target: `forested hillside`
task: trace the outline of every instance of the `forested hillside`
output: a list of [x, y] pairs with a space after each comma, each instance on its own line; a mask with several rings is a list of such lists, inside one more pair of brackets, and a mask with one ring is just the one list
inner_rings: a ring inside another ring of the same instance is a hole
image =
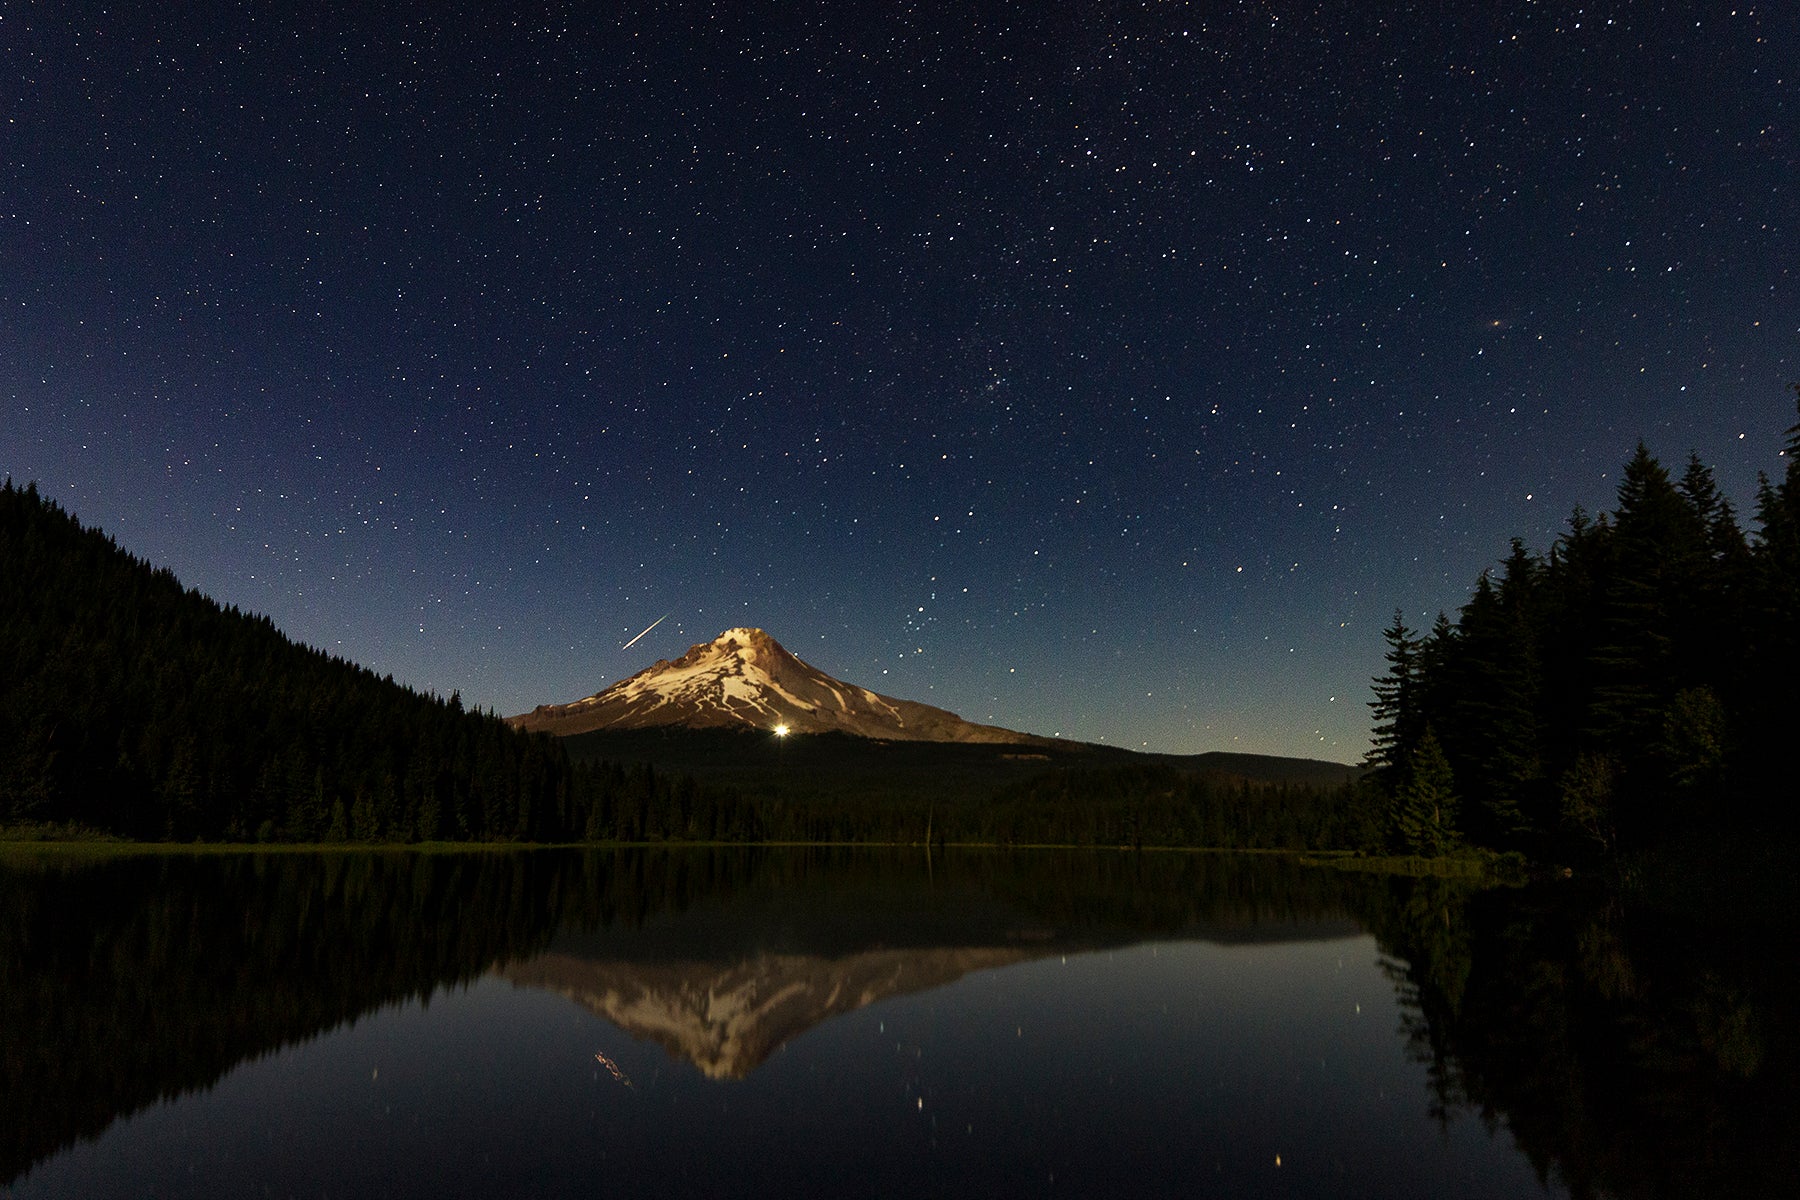
[[338, 658], [292, 643], [268, 619], [225, 608], [118, 548], [108, 536], [84, 528], [32, 488], [8, 482], [0, 490], [0, 824], [71, 823], [139, 838], [262, 840], [551, 838], [580, 833], [587, 813], [574, 811], [575, 778], [566, 755], [553, 738], [515, 733], [496, 718], [411, 690]]
[[1564, 854], [1654, 843], [1700, 828], [1791, 833], [1798, 827], [1791, 797], [1793, 735], [1800, 726], [1800, 429], [1787, 430], [1781, 479], [1761, 478], [1748, 537], [1708, 467], [1692, 455], [1677, 477], [1641, 445], [1624, 468], [1613, 513], [1571, 515], [1567, 530], [1543, 556], [1516, 540], [1497, 573], [1484, 573], [1454, 620], [1441, 614], [1428, 633], [1409, 628], [1400, 613], [1387, 632], [1389, 670], [1375, 685], [1376, 728], [1370, 782], [1389, 801], [1393, 841], [1414, 852], [1441, 852], [1461, 843]]

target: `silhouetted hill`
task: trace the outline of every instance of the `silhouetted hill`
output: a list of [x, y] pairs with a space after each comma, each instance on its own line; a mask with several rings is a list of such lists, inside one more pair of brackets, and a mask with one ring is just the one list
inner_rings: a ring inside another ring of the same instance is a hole
[[1101, 772], [1159, 766], [1209, 778], [1322, 788], [1335, 788], [1356, 779], [1361, 769], [1324, 761], [1221, 752], [1185, 756], [1148, 754], [1092, 743], [1051, 740], [1028, 745], [877, 740], [838, 733], [776, 735], [760, 730], [666, 726], [660, 728], [594, 731], [563, 739], [572, 759], [649, 765], [660, 771], [679, 771], [706, 782], [760, 794], [796, 796], [853, 793], [862, 798], [977, 800], [1055, 770]]
[[1331, 761], [1233, 752], [1207, 752], [1194, 755], [1142, 755], [1182, 769], [1225, 774], [1258, 782], [1330, 787], [1352, 782], [1363, 774], [1364, 768]]
[[30, 487], [18, 488], [0, 485], [0, 823], [70, 822], [135, 838], [266, 840], [557, 838], [578, 834], [586, 815], [570, 810], [574, 779], [566, 754], [553, 738], [516, 732], [494, 716], [465, 711], [459, 699], [423, 695], [349, 662], [290, 641], [269, 619], [222, 606], [80, 524]]
[[576, 762], [628, 764], [657, 776], [681, 771], [696, 783], [698, 793], [732, 797], [730, 819], [753, 819], [758, 835], [774, 840], [950, 841], [1098, 845], [1149, 844], [1309, 850], [1371, 848], [1382, 837], [1365, 795], [1348, 785], [1358, 771], [1345, 765], [1253, 755], [1156, 756], [1082, 742], [1024, 746], [881, 741], [839, 734], [805, 735], [669, 727], [660, 729], [597, 731], [565, 739]]

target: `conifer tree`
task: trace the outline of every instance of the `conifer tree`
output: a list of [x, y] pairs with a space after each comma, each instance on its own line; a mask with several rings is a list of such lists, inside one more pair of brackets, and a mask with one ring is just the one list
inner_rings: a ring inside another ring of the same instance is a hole
[[1413, 755], [1411, 772], [1396, 794], [1396, 833], [1401, 846], [1407, 853], [1436, 856], [1447, 853], [1462, 844], [1458, 826], [1459, 804], [1455, 790], [1453, 770], [1433, 730], [1427, 726]]
[[1389, 665], [1386, 674], [1376, 680], [1373, 687], [1376, 698], [1369, 703], [1374, 717], [1373, 746], [1363, 760], [1377, 784], [1392, 796], [1407, 776], [1410, 759], [1423, 728], [1423, 716], [1419, 706], [1417, 670], [1418, 638], [1406, 625], [1403, 612], [1396, 610], [1392, 624], [1383, 632], [1388, 648], [1384, 658]]
[[[1785, 467], [1779, 483], [1760, 475], [1746, 601], [1741, 608], [1754, 658], [1746, 667], [1737, 707], [1742, 714], [1743, 740], [1754, 756], [1758, 774], [1770, 779], [1785, 776], [1792, 732], [1800, 718], [1800, 422], [1786, 430], [1783, 452]], [[1788, 823], [1795, 820], [1792, 813], [1769, 814]], [[1792, 387], [1800, 410], [1800, 383]]]
[[1533, 806], [1542, 778], [1538, 706], [1539, 678], [1537, 640], [1529, 612], [1541, 568], [1516, 538], [1499, 587], [1495, 587], [1486, 573], [1479, 577], [1472, 597], [1461, 613], [1454, 653], [1448, 654], [1443, 683], [1445, 699], [1431, 710], [1447, 758], [1458, 767], [1472, 811], [1466, 815], [1472, 830], [1488, 845], [1503, 845], [1518, 840], [1526, 830], [1525, 808]]
[[[1760, 480], [1753, 537], [1747, 541], [1711, 470], [1692, 454], [1677, 482], [1641, 443], [1623, 470], [1615, 512], [1591, 518], [1579, 508], [1542, 561], [1515, 541], [1497, 577], [1484, 572], [1453, 624], [1442, 619], [1427, 638], [1408, 641], [1406, 710], [1429, 722], [1462, 806], [1462, 833], [1480, 844], [1598, 848], [1656, 841], [1703, 822], [1733, 821], [1759, 831], [1800, 824], [1792, 807], [1773, 800], [1785, 788], [1792, 731], [1800, 725], [1800, 423], [1787, 430], [1782, 476]], [[1370, 761], [1396, 807], [1396, 835], [1405, 845], [1426, 845], [1421, 741], [1398, 758], [1393, 737], [1399, 677], [1393, 667], [1377, 684], [1378, 740]]]
[[1672, 484], [1667, 472], [1640, 443], [1624, 472], [1619, 488], [1610, 576], [1604, 581], [1597, 643], [1591, 656], [1595, 674], [1594, 700], [1590, 708], [1588, 731], [1597, 743], [1608, 748], [1627, 776], [1640, 774], [1633, 787], [1638, 809], [1619, 813], [1621, 830], [1657, 828], [1663, 820], [1659, 782], [1645, 770], [1653, 760], [1669, 704], [1681, 684], [1683, 608], [1696, 576], [1704, 573], [1707, 531]]
[[1557, 776], [1591, 743], [1592, 707], [1597, 682], [1592, 648], [1598, 643], [1601, 612], [1599, 597], [1612, 570], [1612, 524], [1605, 513], [1592, 518], [1578, 505], [1569, 516], [1566, 530], [1552, 546], [1540, 589], [1537, 621], [1542, 642], [1540, 660], [1543, 676], [1539, 694], [1542, 707], [1541, 726], [1547, 775]]

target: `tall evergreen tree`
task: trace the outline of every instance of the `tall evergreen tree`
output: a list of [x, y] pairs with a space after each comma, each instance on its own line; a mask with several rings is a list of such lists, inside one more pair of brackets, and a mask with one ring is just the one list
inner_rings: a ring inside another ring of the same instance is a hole
[[1463, 765], [1464, 792], [1472, 811], [1464, 815], [1476, 835], [1489, 845], [1509, 845], [1527, 831], [1526, 810], [1535, 806], [1542, 787], [1539, 701], [1540, 673], [1536, 631], [1530, 614], [1542, 567], [1516, 538], [1497, 588], [1484, 572], [1460, 618], [1456, 651], [1446, 672], [1447, 699], [1432, 714], [1450, 759]]
[[1375, 698], [1370, 703], [1374, 718], [1373, 745], [1364, 760], [1376, 784], [1392, 796], [1407, 776], [1411, 756], [1424, 729], [1424, 715], [1420, 707], [1417, 662], [1419, 640], [1406, 624], [1403, 612], [1396, 610], [1392, 624], [1382, 632], [1388, 648], [1384, 657], [1389, 669], [1374, 684]]
[[1414, 753], [1410, 774], [1397, 791], [1395, 807], [1397, 838], [1402, 849], [1411, 854], [1442, 855], [1458, 847], [1462, 841], [1459, 829], [1459, 802], [1456, 794], [1453, 769], [1432, 729], [1427, 726]]
[[[1783, 450], [1784, 470], [1778, 484], [1764, 475], [1759, 478], [1745, 623], [1754, 661], [1747, 666], [1737, 706], [1742, 713], [1743, 741], [1751, 750], [1757, 773], [1766, 778], [1782, 777], [1800, 704], [1800, 425], [1800, 421], [1786, 431]], [[1792, 387], [1800, 410], [1800, 383]], [[1780, 819], [1795, 821], [1792, 813], [1782, 813]]]
[[1599, 640], [1591, 655], [1597, 681], [1587, 727], [1598, 741], [1611, 747], [1626, 776], [1639, 773], [1633, 787], [1637, 809], [1620, 813], [1621, 832], [1653, 833], [1665, 820], [1658, 780], [1649, 774], [1671, 700], [1682, 685], [1684, 612], [1697, 579], [1706, 573], [1707, 530], [1674, 486], [1667, 472], [1641, 443], [1626, 468], [1619, 488], [1610, 576], [1603, 583]]

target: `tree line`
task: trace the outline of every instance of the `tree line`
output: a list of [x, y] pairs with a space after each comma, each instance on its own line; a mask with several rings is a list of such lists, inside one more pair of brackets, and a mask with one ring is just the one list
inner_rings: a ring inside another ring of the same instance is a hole
[[31, 486], [17, 487], [8, 479], [0, 490], [0, 825], [73, 825], [134, 838], [285, 841], [554, 840], [580, 835], [593, 802], [616, 784], [610, 777], [582, 778], [554, 738], [517, 732], [493, 714], [467, 710], [457, 695], [443, 700], [286, 638], [269, 619], [226, 608], [119, 548], [110, 537], [81, 525]]
[[1058, 769], [1006, 788], [978, 812], [976, 839], [1003, 843], [1035, 840], [1069, 845], [1168, 846], [1304, 851], [1344, 849], [1374, 851], [1383, 849], [1385, 808], [1376, 796], [1351, 784], [1327, 785], [1253, 780], [1223, 772], [1183, 770], [1164, 764], [1102, 769]]
[[1791, 834], [1797, 826], [1792, 806], [1780, 800], [1800, 705], [1800, 423], [1786, 432], [1782, 478], [1759, 477], [1752, 530], [1747, 535], [1709, 467], [1692, 454], [1677, 476], [1640, 444], [1622, 472], [1614, 511], [1592, 516], [1577, 508], [1547, 554], [1534, 553], [1518, 538], [1497, 570], [1484, 572], [1454, 619], [1441, 613], [1429, 631], [1410, 628], [1400, 612], [1385, 633], [1387, 670], [1374, 683], [1374, 732], [1367, 785], [1385, 802], [1390, 845], [1412, 853], [1443, 853], [1464, 844], [1564, 856], [1655, 844], [1700, 827]]

